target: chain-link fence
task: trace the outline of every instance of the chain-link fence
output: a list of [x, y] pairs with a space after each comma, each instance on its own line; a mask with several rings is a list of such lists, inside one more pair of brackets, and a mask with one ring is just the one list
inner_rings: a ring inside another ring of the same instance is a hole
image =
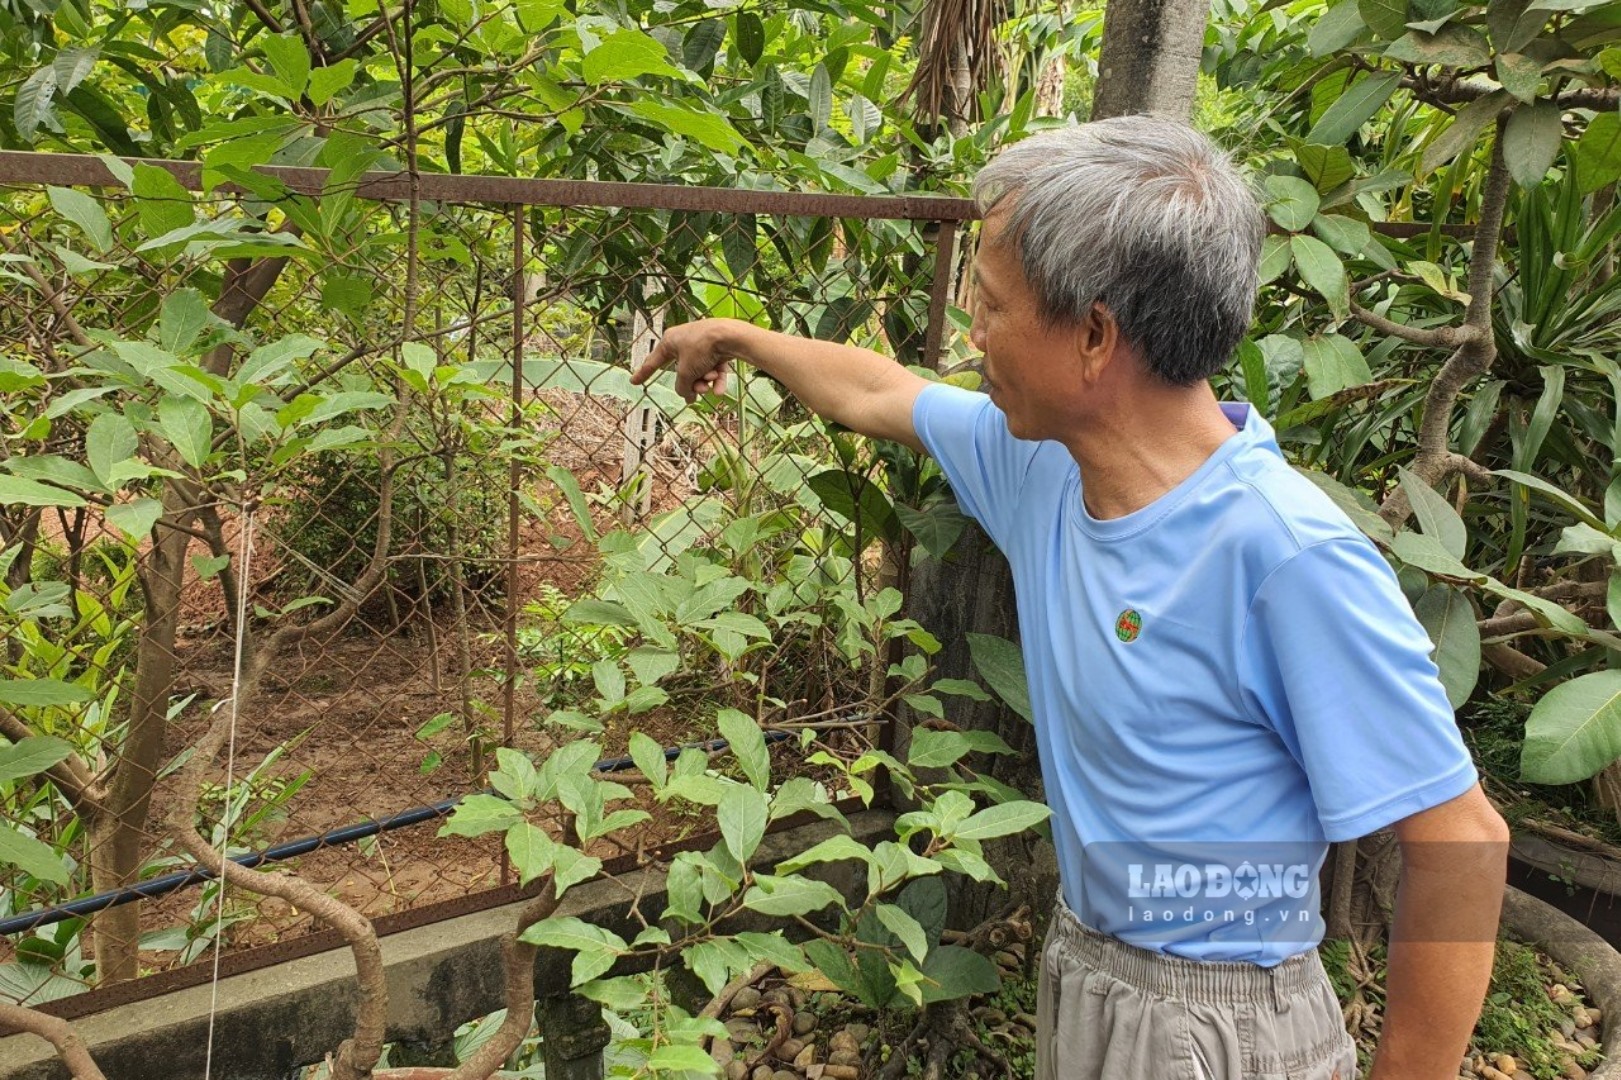
[[[497, 747], [539, 754], [569, 739], [591, 739], [612, 760], [638, 730], [666, 747], [712, 738], [715, 709], [734, 706], [763, 721], [870, 716], [882, 707], [887, 657], [862, 638], [861, 610], [905, 572], [895, 462], [812, 418], [764, 376], [748, 375], [721, 401], [687, 406], [666, 382], [632, 388], [628, 378], [665, 326], [715, 314], [874, 348], [914, 364], [938, 357], [962, 203], [438, 176], [362, 175], [361, 168], [225, 170], [39, 155], [0, 155], [0, 382], [7, 414], [0, 488], [6, 652], [0, 686], [0, 806], [19, 858], [0, 858], [0, 997], [39, 1003], [105, 981], [182, 967], [223, 938], [235, 950], [297, 939], [310, 920], [280, 901], [231, 894], [220, 919], [210, 882], [103, 909], [101, 897], [190, 870], [166, 822], [174, 772], [224, 709], [235, 753], [221, 753], [195, 811], [198, 828], [239, 855], [296, 853], [295, 870], [373, 918], [480, 893], [510, 880], [498, 842], [435, 835], [445, 807], [485, 785]], [[683, 825], [657, 817], [618, 849], [682, 839]]]

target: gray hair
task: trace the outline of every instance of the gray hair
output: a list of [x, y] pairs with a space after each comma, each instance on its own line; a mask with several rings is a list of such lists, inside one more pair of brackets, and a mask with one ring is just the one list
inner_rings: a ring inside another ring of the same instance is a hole
[[1152, 116], [1126, 116], [1044, 132], [1008, 147], [978, 173], [972, 191], [982, 213], [1009, 212], [1003, 236], [1012, 240], [1043, 317], [1051, 323], [1078, 322], [1099, 302], [1112, 313], [1124, 338], [1141, 351], [1150, 370], [1171, 384], [1188, 385], [1212, 375], [1225, 365], [1251, 322], [1263, 228], [1260, 207], [1253, 191], [1232, 161], [1202, 134], [1180, 122]]

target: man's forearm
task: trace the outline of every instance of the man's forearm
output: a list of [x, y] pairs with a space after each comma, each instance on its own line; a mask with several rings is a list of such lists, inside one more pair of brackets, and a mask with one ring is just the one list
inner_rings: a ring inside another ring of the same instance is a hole
[[852, 346], [781, 334], [736, 320], [726, 320], [722, 340], [726, 352], [778, 380], [814, 414], [861, 432], [894, 438], [903, 434], [887, 430], [873, 430], [873, 404], [905, 386], [923, 382], [894, 361], [875, 352]]
[[1388, 956], [1385, 1021], [1370, 1080], [1447, 1080], [1456, 1076], [1490, 980], [1504, 885], [1504, 853], [1494, 844], [1454, 842], [1425, 845], [1421, 854], [1405, 853]]

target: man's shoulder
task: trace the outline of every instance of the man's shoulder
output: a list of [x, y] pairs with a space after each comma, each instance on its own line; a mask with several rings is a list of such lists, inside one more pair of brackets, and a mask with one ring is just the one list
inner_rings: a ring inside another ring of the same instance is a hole
[[1233, 455], [1228, 468], [1233, 539], [1243, 543], [1255, 569], [1265, 574], [1306, 549], [1337, 541], [1358, 544], [1372, 544], [1343, 511], [1317, 485], [1273, 451], [1258, 447]]

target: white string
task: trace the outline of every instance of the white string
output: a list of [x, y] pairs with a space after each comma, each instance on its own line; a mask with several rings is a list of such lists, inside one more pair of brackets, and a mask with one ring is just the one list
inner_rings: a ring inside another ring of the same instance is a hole
[[[234, 654], [224, 794], [220, 858], [222, 865], [228, 856], [232, 791], [234, 783], [234, 760], [247, 609], [247, 598], [251, 573], [253, 526], [253, 513], [250, 508], [244, 515], [240, 559], [236, 571], [237, 598], [235, 650]], [[217, 910], [213, 947], [213, 965], [205, 1061], [204, 1080], [210, 1080], [217, 1008], [220, 961], [223, 935], [226, 882], [222, 866], [218, 879]]]

